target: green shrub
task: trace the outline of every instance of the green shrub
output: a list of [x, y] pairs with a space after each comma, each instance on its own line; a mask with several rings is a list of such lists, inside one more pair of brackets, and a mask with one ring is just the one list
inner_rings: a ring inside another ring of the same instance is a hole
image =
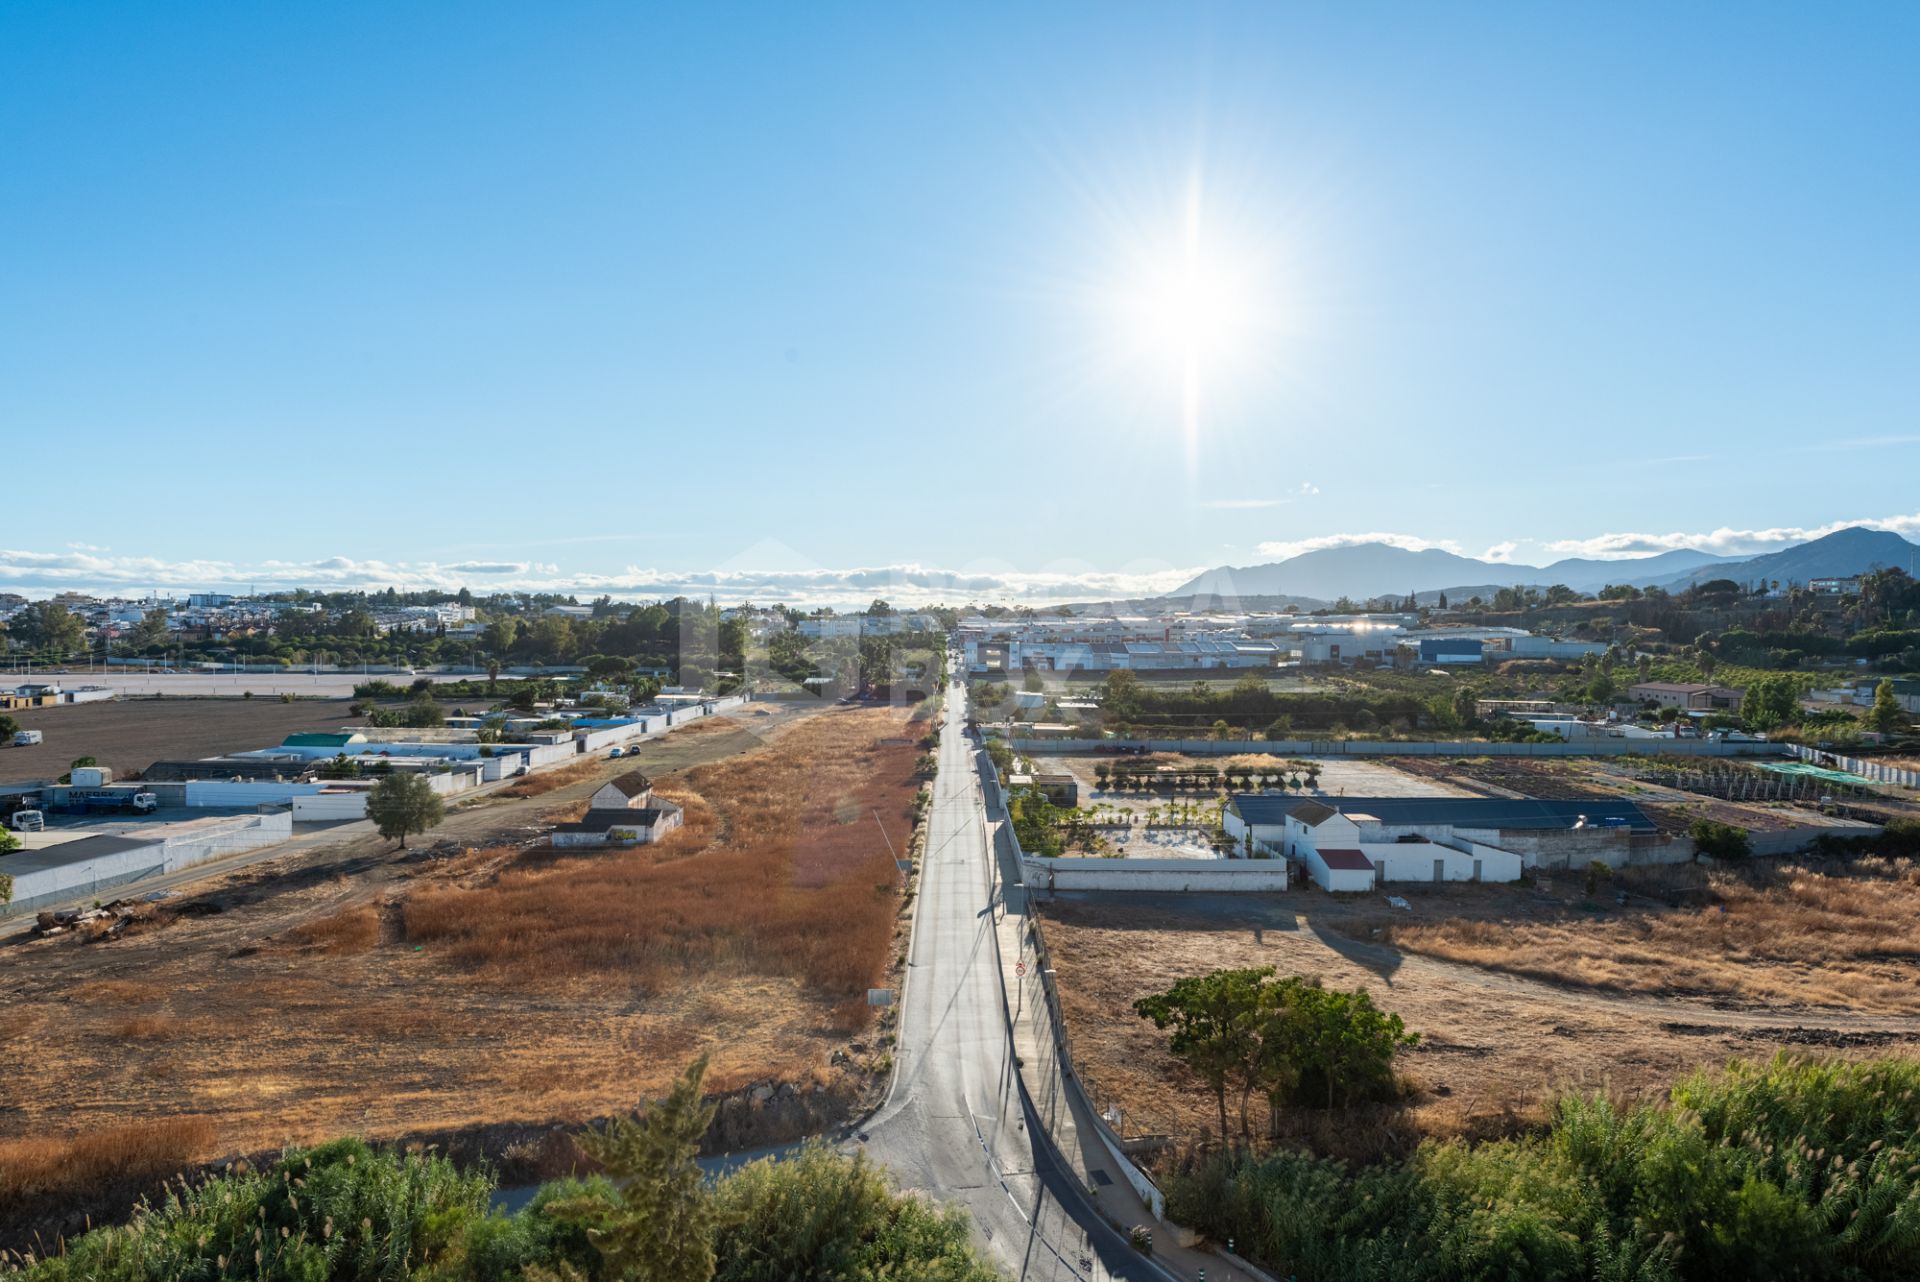
[[1752, 853], [1750, 834], [1746, 829], [1704, 818], [1694, 820], [1688, 832], [1695, 842], [1699, 853], [1718, 859], [1732, 859], [1749, 857]]
[[1220, 1239], [1231, 1237], [1276, 1271], [1314, 1277], [1446, 1282], [1505, 1279], [1719, 1282], [1724, 1279], [1907, 1279], [1920, 1252], [1920, 1064], [1899, 1060], [1817, 1063], [1780, 1056], [1765, 1066], [1737, 1062], [1720, 1074], [1695, 1074], [1673, 1090], [1669, 1104], [1621, 1110], [1602, 1099], [1568, 1097], [1555, 1104], [1547, 1134], [1481, 1144], [1427, 1143], [1410, 1159], [1352, 1171], [1340, 1163], [1284, 1151], [1261, 1159], [1217, 1153], [1168, 1180], [1168, 1215]]

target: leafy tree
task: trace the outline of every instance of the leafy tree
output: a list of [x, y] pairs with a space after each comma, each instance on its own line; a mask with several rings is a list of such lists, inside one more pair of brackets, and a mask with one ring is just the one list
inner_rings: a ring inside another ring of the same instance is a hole
[[0, 713], [0, 742], [10, 743], [13, 737], [20, 729], [19, 723], [10, 714]]
[[1257, 1031], [1262, 1011], [1261, 982], [1273, 974], [1272, 967], [1221, 971], [1202, 976], [1182, 978], [1165, 991], [1135, 1001], [1134, 1012], [1162, 1030], [1172, 1029], [1168, 1048], [1201, 1078], [1215, 1094], [1222, 1142], [1228, 1143], [1227, 1088], [1236, 1075], [1243, 1080], [1259, 1046]]
[[1317, 979], [1292, 978], [1263, 986], [1259, 994], [1259, 1041], [1253, 1056], [1251, 1076], [1265, 1092], [1274, 1112], [1288, 1102], [1312, 1102], [1330, 1108], [1337, 1102], [1389, 1098], [1394, 1094], [1393, 1061], [1399, 1049], [1416, 1043], [1419, 1035], [1407, 1033], [1400, 1017], [1377, 1008], [1364, 988], [1349, 992], [1324, 988]]
[[[587, 1230], [603, 1259], [605, 1277], [643, 1282], [708, 1282], [716, 1272], [715, 1231], [719, 1224], [718, 1206], [695, 1159], [718, 1105], [702, 1101], [701, 1086], [708, 1060], [703, 1055], [683, 1073], [667, 1096], [636, 1117], [616, 1117], [600, 1129], [588, 1131], [577, 1140], [584, 1151], [602, 1165], [619, 1186], [619, 1202], [612, 1212]], [[562, 1203], [549, 1211], [562, 1219], [583, 1209], [600, 1213], [604, 1204], [593, 1202], [584, 1208]]]
[[408, 771], [389, 773], [376, 784], [368, 795], [367, 812], [382, 837], [398, 840], [400, 847], [405, 849], [407, 835], [426, 832], [444, 820], [444, 802], [424, 775]]
[[1012, 792], [1009, 799], [1009, 816], [1020, 845], [1028, 854], [1040, 857], [1056, 857], [1062, 853], [1063, 845], [1059, 830], [1061, 814], [1041, 789], [1024, 787]]
[[168, 622], [169, 616], [166, 608], [156, 608], [144, 613], [142, 619], [129, 630], [123, 640], [124, 647], [132, 652], [139, 653], [165, 646], [169, 636]]
[[53, 601], [31, 602], [16, 612], [8, 625], [8, 630], [13, 639], [26, 648], [63, 654], [83, 647], [85, 640], [85, 625], [63, 605]]
[[1746, 829], [1705, 818], [1699, 818], [1694, 821], [1689, 830], [1699, 852], [1718, 859], [1744, 858], [1752, 854], [1750, 834]]
[[1899, 702], [1894, 682], [1890, 679], [1883, 679], [1877, 684], [1874, 701], [1866, 719], [1871, 729], [1884, 735], [1891, 735], [1901, 732], [1908, 720], [1908, 715]]
[[1794, 722], [1799, 718], [1799, 683], [1792, 677], [1785, 674], [1772, 674], [1757, 678], [1746, 687], [1741, 704], [1741, 715], [1750, 731], [1769, 731]]

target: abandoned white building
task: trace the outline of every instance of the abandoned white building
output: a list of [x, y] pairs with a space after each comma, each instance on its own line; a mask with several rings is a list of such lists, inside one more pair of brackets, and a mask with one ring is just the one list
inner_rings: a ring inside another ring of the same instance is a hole
[[556, 825], [552, 839], [554, 847], [585, 847], [626, 846], [653, 843], [680, 826], [684, 817], [680, 806], [652, 796], [652, 783], [645, 774], [635, 771], [621, 776], [600, 787], [590, 798], [588, 810], [580, 821]]

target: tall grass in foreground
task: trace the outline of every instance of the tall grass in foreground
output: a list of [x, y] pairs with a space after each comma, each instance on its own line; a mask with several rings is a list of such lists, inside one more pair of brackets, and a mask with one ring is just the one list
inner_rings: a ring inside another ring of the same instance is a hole
[[1675, 1088], [1667, 1104], [1625, 1110], [1599, 1099], [1569, 1097], [1558, 1102], [1543, 1135], [1471, 1145], [1455, 1142], [1426, 1144], [1409, 1160], [1353, 1170], [1340, 1163], [1289, 1152], [1256, 1159], [1218, 1155], [1199, 1162], [1169, 1181], [1169, 1213], [1285, 1273], [1311, 1278], [1532, 1282], [1776, 1279], [1907, 1279], [1920, 1274], [1920, 1064], [1898, 1060], [1819, 1063], [1782, 1056], [1763, 1066], [1737, 1061], [1722, 1072], [1697, 1074]]

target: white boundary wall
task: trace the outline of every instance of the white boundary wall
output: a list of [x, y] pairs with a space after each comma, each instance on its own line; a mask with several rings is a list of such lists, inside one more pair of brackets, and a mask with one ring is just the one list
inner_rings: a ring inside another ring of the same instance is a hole
[[1231, 893], [1286, 891], [1288, 887], [1288, 868], [1285, 860], [1049, 858], [1022, 856], [1023, 875], [1027, 885], [1035, 890], [1080, 891], [1125, 891]]
[[295, 822], [324, 822], [365, 819], [367, 811], [367, 790], [355, 790], [350, 792], [326, 793], [295, 797], [292, 801], [292, 817]]
[[292, 836], [292, 812], [283, 810], [253, 815], [234, 816], [225, 822], [198, 822], [192, 829], [169, 836], [157, 831], [152, 842], [92, 859], [56, 866], [16, 876], [12, 902], [3, 911], [16, 914], [50, 902], [97, 894], [147, 877], [172, 872], [209, 859], [279, 843]]

